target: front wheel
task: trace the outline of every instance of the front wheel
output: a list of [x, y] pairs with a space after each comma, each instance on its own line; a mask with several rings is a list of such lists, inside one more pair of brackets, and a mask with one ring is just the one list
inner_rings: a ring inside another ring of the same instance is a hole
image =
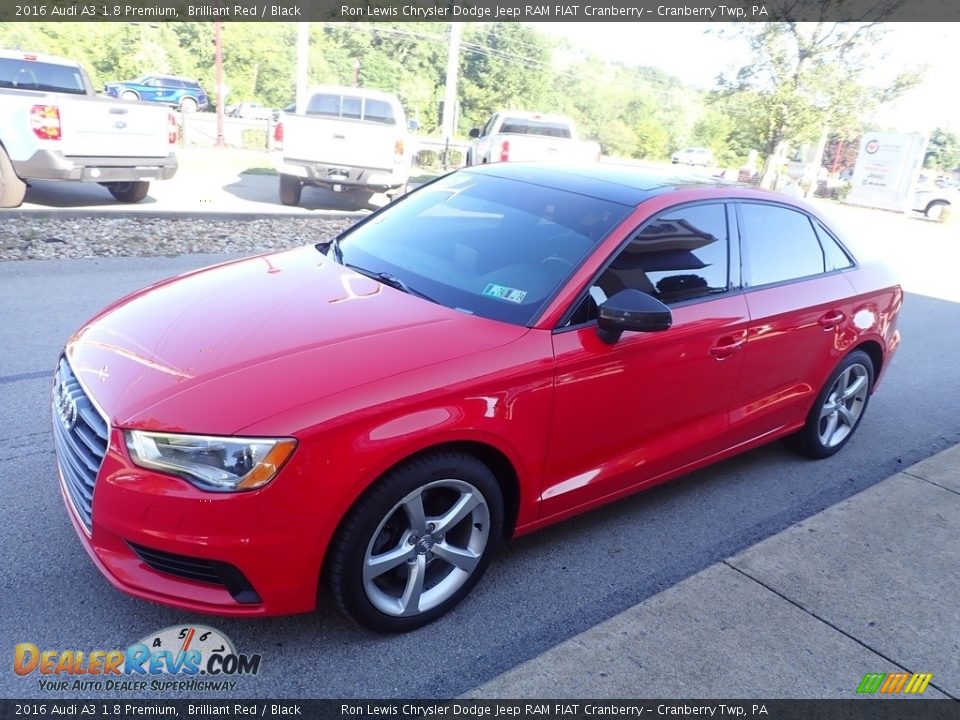
[[850, 440], [858, 426], [866, 409], [873, 386], [875, 370], [871, 358], [865, 352], [857, 350], [847, 356], [830, 376], [809, 413], [804, 427], [789, 439], [798, 452], [816, 459], [826, 458], [836, 453]]
[[498, 483], [487, 466], [472, 456], [456, 453], [437, 453], [410, 461], [387, 474], [363, 496], [347, 516], [332, 543], [326, 567], [326, 582], [338, 607], [351, 619], [377, 632], [404, 632], [426, 625], [452, 609], [480, 579], [496, 549], [503, 528], [503, 501]]
[[190, 113], [198, 111], [198, 102], [194, 98], [188, 97], [184, 97], [180, 103], [180, 108], [181, 112], [186, 113]]
[[116, 200], [126, 203], [136, 203], [141, 201], [147, 196], [150, 184], [150, 182], [138, 181], [132, 182], [115, 182], [106, 184], [106, 187]]

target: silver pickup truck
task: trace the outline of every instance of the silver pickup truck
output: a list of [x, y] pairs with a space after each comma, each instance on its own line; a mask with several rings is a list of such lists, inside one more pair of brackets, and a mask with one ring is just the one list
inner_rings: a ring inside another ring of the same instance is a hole
[[175, 116], [165, 108], [144, 103], [110, 100], [96, 95], [83, 68], [72, 60], [25, 52], [0, 50], [0, 208], [17, 207], [23, 200], [27, 181], [34, 179], [98, 182], [120, 202], [137, 202], [146, 197], [151, 180], [168, 179], [176, 172], [177, 125]]

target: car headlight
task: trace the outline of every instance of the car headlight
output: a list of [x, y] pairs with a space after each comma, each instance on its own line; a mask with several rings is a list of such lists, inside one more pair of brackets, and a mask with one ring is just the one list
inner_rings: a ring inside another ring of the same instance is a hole
[[127, 448], [134, 463], [139, 466], [181, 476], [204, 490], [219, 491], [241, 491], [259, 488], [270, 482], [296, 448], [297, 440], [290, 438], [275, 439], [204, 436], [133, 430], [125, 432]]

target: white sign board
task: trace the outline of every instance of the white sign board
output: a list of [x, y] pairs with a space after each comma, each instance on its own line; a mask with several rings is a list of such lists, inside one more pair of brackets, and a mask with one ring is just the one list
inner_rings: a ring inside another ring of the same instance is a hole
[[865, 132], [862, 138], [852, 179], [852, 187], [846, 202], [854, 204], [903, 212], [910, 210], [915, 186], [923, 162], [927, 142], [926, 137], [920, 134], [905, 135], [877, 132]]

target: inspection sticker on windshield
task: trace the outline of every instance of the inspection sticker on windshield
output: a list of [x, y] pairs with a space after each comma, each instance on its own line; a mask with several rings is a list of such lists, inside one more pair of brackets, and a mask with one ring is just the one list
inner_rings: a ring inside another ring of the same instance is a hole
[[518, 304], [522, 303], [527, 294], [526, 291], [511, 288], [491, 283], [488, 283], [481, 293], [486, 296], [493, 297], [510, 302]]

